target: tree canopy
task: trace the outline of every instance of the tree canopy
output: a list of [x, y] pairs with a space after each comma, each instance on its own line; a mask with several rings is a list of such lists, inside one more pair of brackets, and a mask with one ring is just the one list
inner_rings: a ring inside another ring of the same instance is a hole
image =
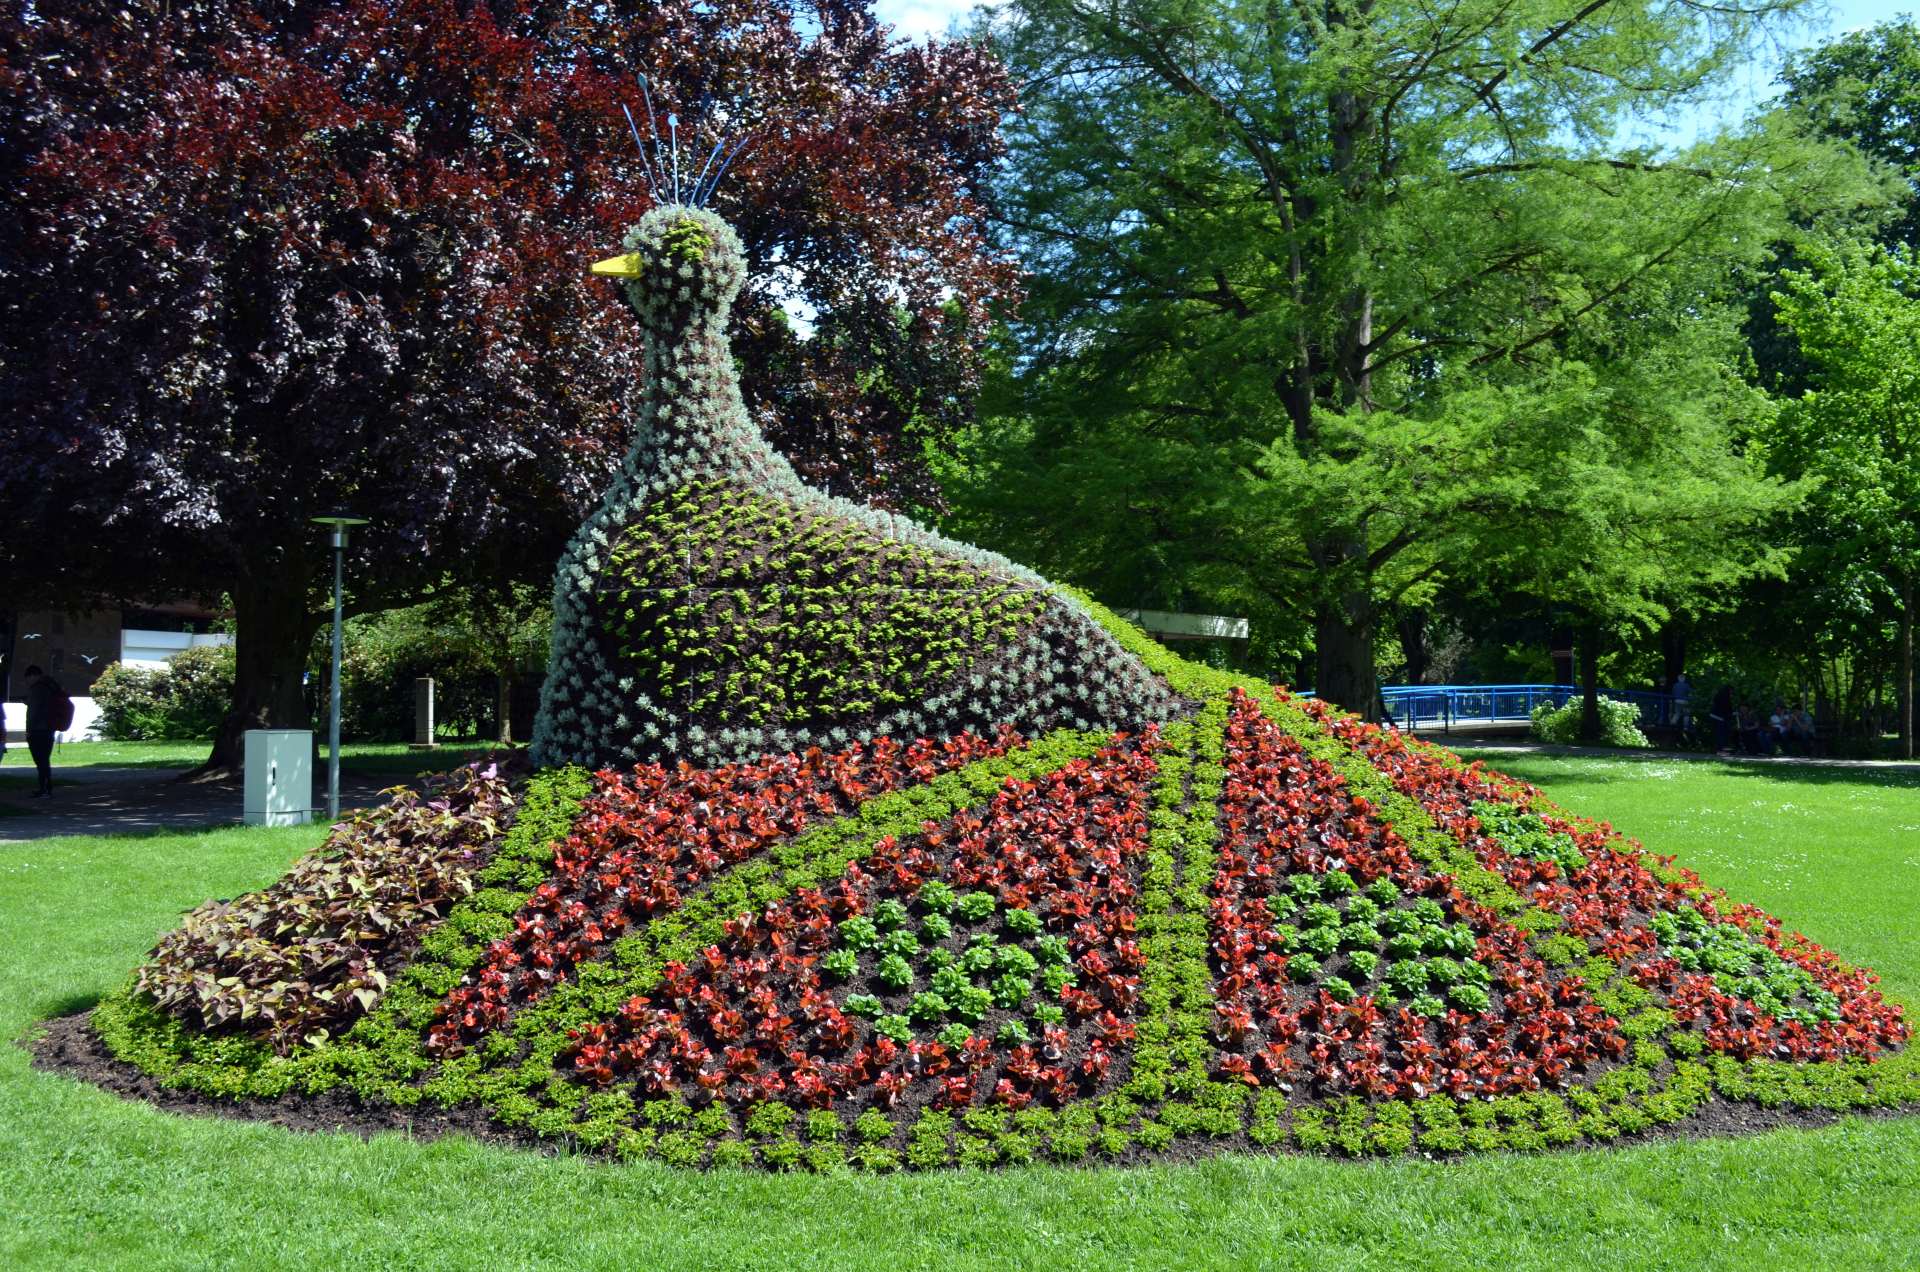
[[980, 450], [1017, 456], [994, 471], [1030, 468], [1041, 510], [969, 509], [983, 525], [1044, 515], [1060, 527], [1054, 553], [1139, 571], [1125, 585], [1151, 597], [1161, 569], [1189, 594], [1266, 597], [1316, 647], [1318, 691], [1356, 709], [1372, 705], [1374, 630], [1387, 613], [1436, 579], [1474, 569], [1492, 540], [1529, 535], [1528, 509], [1580, 500], [1580, 456], [1560, 454], [1555, 414], [1609, 434], [1627, 450], [1652, 419], [1685, 412], [1699, 481], [1737, 484], [1749, 509], [1768, 503], [1756, 471], [1733, 456], [1742, 392], [1696, 358], [1653, 357], [1632, 371], [1644, 395], [1634, 410], [1582, 409], [1568, 385], [1615, 378], [1634, 329], [1653, 321], [1690, 351], [1722, 341], [1729, 266], [1758, 261], [1798, 206], [1872, 194], [1857, 161], [1798, 135], [1782, 118], [1668, 156], [1617, 140], [1629, 119], [1705, 98], [1747, 47], [1792, 6], [1598, 5], [1578, 9], [1498, 2], [1279, 5], [1185, 0], [1012, 0], [995, 31], [1024, 94], [1001, 195], [1009, 238], [1035, 273], [1006, 364], [1019, 404], [993, 423], [1005, 436]]
[[1881, 598], [1894, 614], [1899, 634], [1899, 727], [1903, 755], [1913, 756], [1913, 633], [1916, 578], [1920, 578], [1920, 269], [1909, 254], [1853, 244], [1836, 249], [1812, 245], [1804, 249], [1812, 268], [1785, 275], [1785, 290], [1774, 295], [1782, 325], [1793, 334], [1811, 369], [1812, 388], [1785, 406], [1769, 438], [1772, 458], [1778, 469], [1815, 480], [1810, 512], [1821, 533], [1816, 555], [1822, 568]]
[[[85, 533], [7, 535], [0, 556], [8, 596], [77, 604], [87, 597], [228, 592], [238, 620], [239, 680], [225, 747], [249, 724], [301, 722], [300, 664], [321, 607], [325, 550], [308, 516], [344, 504], [375, 518], [354, 541], [355, 608], [388, 605], [472, 561], [522, 577], [542, 573], [624, 446], [624, 404], [641, 372], [640, 340], [613, 290], [584, 270], [651, 201], [621, 110], [645, 71], [660, 113], [678, 112], [687, 167], [723, 132], [749, 140], [714, 200], [744, 235], [757, 288], [741, 303], [736, 333], [754, 410], [809, 478], [846, 492], [926, 504], [925, 434], [965, 422], [989, 304], [1014, 292], [1011, 265], [986, 243], [977, 195], [1010, 91], [994, 59], [964, 42], [908, 47], [887, 37], [864, 0], [689, 0], [585, 6], [439, 0], [256, 3], [252, 0], [78, 0], [11, 7], [0, 21], [0, 167], [7, 179], [0, 242], [0, 495], [19, 525], [85, 527]], [[817, 311], [820, 339], [804, 340], [779, 309], [799, 302]]]

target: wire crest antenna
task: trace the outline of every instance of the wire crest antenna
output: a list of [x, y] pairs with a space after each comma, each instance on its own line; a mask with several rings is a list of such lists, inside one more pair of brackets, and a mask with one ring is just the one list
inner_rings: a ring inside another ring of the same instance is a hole
[[[678, 111], [667, 111], [664, 147], [659, 115], [652, 101], [648, 77], [642, 72], [637, 77], [652, 144], [643, 136], [632, 111], [625, 103], [621, 105], [642, 164], [643, 174], [653, 200], [703, 208], [713, 195], [730, 166], [748, 144], [751, 135], [743, 132], [729, 144], [729, 137], [721, 131], [696, 176], [691, 170], [691, 159], [698, 151], [691, 151], [684, 185], [680, 157]], [[689, 129], [690, 135], [700, 130], [697, 124]]]

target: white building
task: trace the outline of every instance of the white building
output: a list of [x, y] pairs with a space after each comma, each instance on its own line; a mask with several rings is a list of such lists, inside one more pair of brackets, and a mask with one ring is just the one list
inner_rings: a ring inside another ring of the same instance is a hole
[[115, 661], [146, 668], [163, 668], [168, 657], [190, 647], [231, 644], [230, 633], [207, 631], [212, 616], [200, 606], [173, 605], [150, 609], [97, 610], [74, 615], [53, 611], [22, 612], [16, 617], [12, 653], [8, 666], [5, 724], [9, 741], [24, 740], [24, 672], [27, 667], [39, 665], [65, 689], [75, 703], [74, 727], [60, 736], [64, 740], [89, 740], [98, 736], [92, 729], [98, 714], [90, 690], [104, 670]]

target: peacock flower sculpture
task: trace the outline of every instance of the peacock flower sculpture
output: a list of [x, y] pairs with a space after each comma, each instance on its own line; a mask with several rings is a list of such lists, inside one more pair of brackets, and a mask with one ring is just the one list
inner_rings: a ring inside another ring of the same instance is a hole
[[676, 756], [709, 764], [885, 736], [909, 738], [1007, 726], [1036, 734], [1057, 727], [1112, 730], [1170, 716], [1178, 699], [1074, 599], [1006, 558], [948, 540], [911, 520], [810, 489], [765, 439], [744, 408], [727, 335], [729, 309], [745, 278], [741, 245], [731, 228], [710, 210], [675, 202], [653, 208], [626, 235], [623, 254], [594, 264], [593, 273], [619, 280], [639, 320], [647, 351], [633, 442], [613, 485], [573, 539], [555, 574], [553, 654], [531, 745], [536, 763], [600, 765]]

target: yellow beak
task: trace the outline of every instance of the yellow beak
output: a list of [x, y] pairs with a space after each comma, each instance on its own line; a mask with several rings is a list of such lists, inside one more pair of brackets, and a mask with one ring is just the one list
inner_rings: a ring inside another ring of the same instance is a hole
[[595, 275], [634, 278], [640, 277], [642, 273], [642, 258], [636, 253], [613, 257], [596, 262], [591, 267], [591, 273]]

